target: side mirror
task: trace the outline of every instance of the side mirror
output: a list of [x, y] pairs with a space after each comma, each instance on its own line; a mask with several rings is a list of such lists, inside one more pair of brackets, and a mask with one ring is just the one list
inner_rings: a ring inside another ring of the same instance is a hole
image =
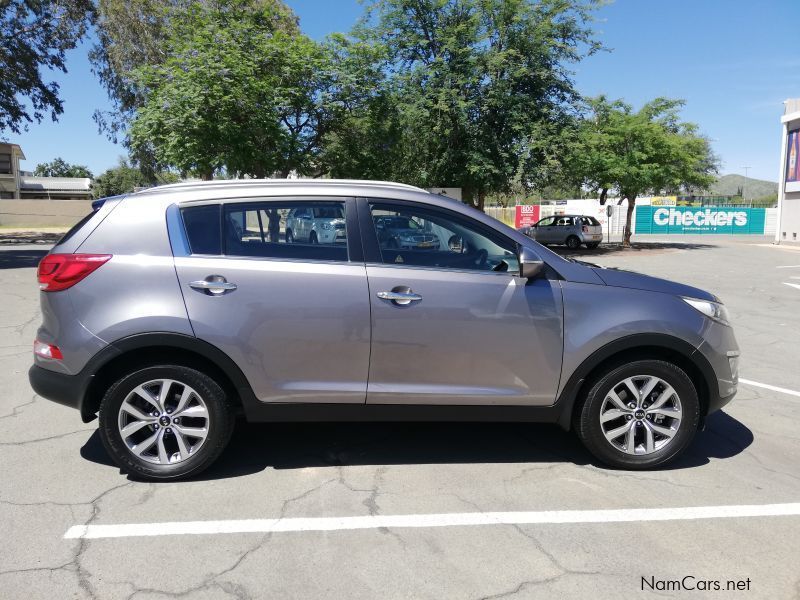
[[520, 267], [519, 276], [526, 279], [534, 279], [541, 275], [545, 269], [545, 263], [535, 254], [529, 249], [523, 246], [520, 250], [518, 260]]

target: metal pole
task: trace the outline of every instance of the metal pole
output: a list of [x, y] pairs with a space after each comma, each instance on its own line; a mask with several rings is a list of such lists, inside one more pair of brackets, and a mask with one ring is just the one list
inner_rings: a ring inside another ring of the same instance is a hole
[[746, 191], [747, 177], [748, 171], [751, 167], [749, 166], [742, 166], [745, 172], [745, 179], [743, 183], [743, 203], [747, 204]]

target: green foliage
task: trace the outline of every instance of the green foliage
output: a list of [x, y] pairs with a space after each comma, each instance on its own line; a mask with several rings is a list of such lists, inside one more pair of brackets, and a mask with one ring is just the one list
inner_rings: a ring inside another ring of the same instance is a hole
[[11, 0], [0, 1], [0, 105], [0, 131], [7, 130], [18, 134], [32, 122], [41, 122], [48, 111], [53, 121], [64, 111], [57, 83], [43, 80], [43, 70], [56, 69], [66, 73], [65, 52], [75, 47], [84, 35], [93, 15], [93, 3], [89, 0], [66, 0], [58, 2]]
[[34, 171], [34, 176], [47, 177], [64, 177], [87, 178], [94, 178], [91, 172], [86, 166], [80, 165], [73, 165], [65, 162], [62, 158], [58, 157], [49, 163], [42, 163], [37, 165]]
[[621, 199], [628, 199], [628, 210], [625, 242], [629, 243], [631, 227], [630, 221], [637, 196], [645, 194], [675, 193], [692, 188], [705, 189], [716, 180], [717, 162], [707, 139], [699, 134], [697, 125], [679, 120], [679, 113], [684, 101], [658, 98], [647, 103], [638, 111], [620, 100], [609, 101], [603, 96], [587, 100], [587, 114], [577, 128], [563, 130], [562, 145], [568, 149], [564, 167], [570, 178], [588, 188], [601, 191], [601, 199], [609, 189], [616, 191]]
[[285, 176], [293, 169], [308, 170], [317, 151], [322, 110], [318, 103], [318, 92], [328, 72], [328, 52], [313, 41], [281, 24], [284, 14], [275, 2], [254, 3], [241, 0], [224, 0], [215, 4], [193, 3], [181, 13], [181, 19], [173, 19], [163, 46], [166, 58], [159, 64], [147, 64], [132, 70], [131, 79], [142, 100], [131, 123], [129, 143], [134, 157], [143, 162], [172, 166], [185, 173], [195, 173], [208, 180], [222, 167], [231, 175], [249, 175], [261, 177], [277, 172]]
[[150, 178], [139, 169], [131, 165], [127, 159], [120, 158], [117, 166], [108, 169], [94, 180], [92, 186], [92, 192], [95, 198], [101, 198], [133, 192], [136, 188], [149, 187], [154, 184], [160, 184], [175, 183], [181, 180], [177, 174], [167, 171], [156, 174], [154, 178]]
[[[462, 187], [465, 197], [481, 208], [487, 194], [506, 191], [515, 180], [527, 186], [548, 177], [550, 141], [559, 125], [568, 121], [570, 105], [578, 98], [566, 66], [599, 49], [589, 25], [594, 2], [565, 2], [561, 0], [544, 0], [534, 3], [527, 0], [375, 0], [355, 34], [361, 41], [381, 46], [386, 57], [386, 76], [383, 110], [390, 110], [398, 138], [389, 138], [389, 143], [399, 145], [395, 160], [385, 166], [386, 176], [423, 186], [445, 185]], [[361, 118], [368, 123], [375, 110], [366, 110]]]

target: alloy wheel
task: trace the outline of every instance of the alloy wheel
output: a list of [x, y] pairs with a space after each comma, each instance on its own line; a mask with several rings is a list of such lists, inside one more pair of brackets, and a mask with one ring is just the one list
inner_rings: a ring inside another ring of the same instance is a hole
[[680, 428], [683, 412], [679, 396], [670, 384], [657, 376], [640, 375], [626, 378], [611, 387], [606, 394], [601, 406], [599, 418], [601, 429], [607, 441], [618, 450], [634, 455], [647, 455], [662, 449], [671, 443]]
[[168, 379], [155, 379], [139, 385], [130, 392], [122, 403], [118, 413], [118, 429], [121, 437], [130, 452], [142, 460], [155, 464], [176, 464], [184, 461], [196, 454], [208, 436], [210, 420], [208, 408], [202, 397], [191, 387], [179, 381]]

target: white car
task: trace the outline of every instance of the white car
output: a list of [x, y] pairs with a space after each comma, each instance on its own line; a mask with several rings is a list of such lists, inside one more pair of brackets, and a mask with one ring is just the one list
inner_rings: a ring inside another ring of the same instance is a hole
[[346, 239], [345, 220], [341, 206], [328, 206], [300, 207], [291, 209], [287, 216], [285, 230], [286, 243], [305, 242], [312, 244], [325, 244], [344, 243]]

